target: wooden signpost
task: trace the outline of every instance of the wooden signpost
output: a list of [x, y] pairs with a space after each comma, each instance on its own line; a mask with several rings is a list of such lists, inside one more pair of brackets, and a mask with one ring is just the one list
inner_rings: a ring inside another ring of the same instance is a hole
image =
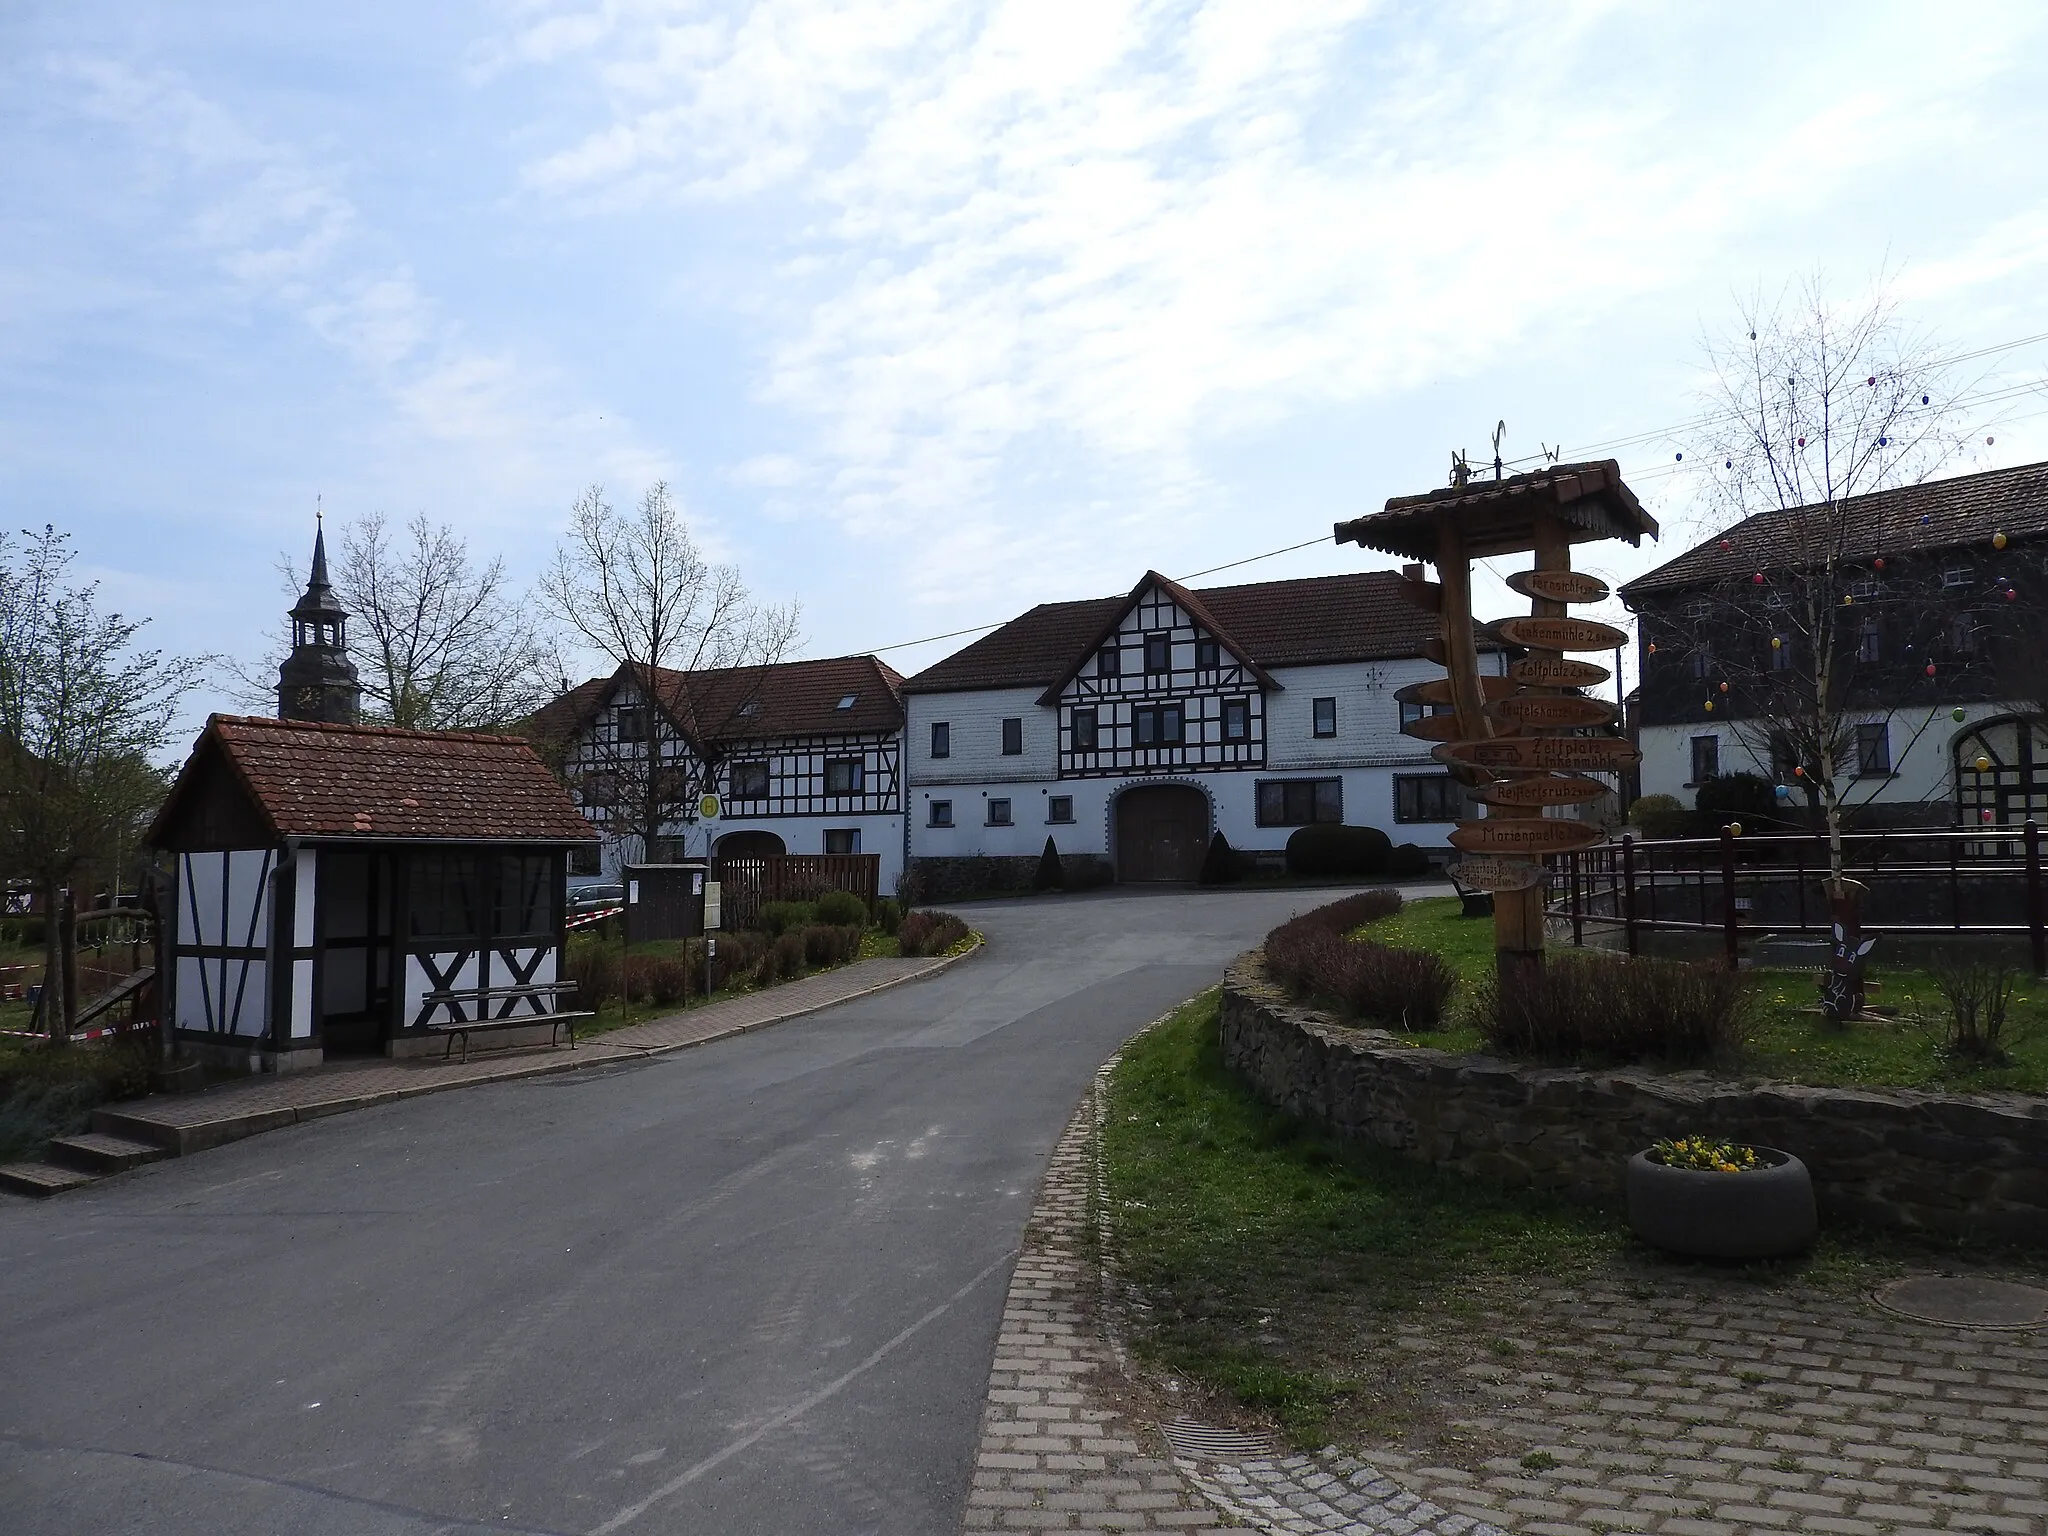
[[[1577, 734], [1612, 726], [1614, 706], [1571, 691], [1607, 679], [1607, 668], [1563, 656], [1564, 651], [1611, 649], [1627, 640], [1614, 626], [1567, 616], [1566, 604], [1604, 600], [1606, 583], [1569, 567], [1571, 543], [1619, 537], [1634, 543], [1657, 530], [1610, 461], [1565, 465], [1491, 482], [1466, 479], [1425, 495], [1391, 499], [1383, 511], [1336, 527], [1336, 539], [1435, 565], [1438, 581], [1426, 581], [1420, 563], [1405, 569], [1404, 596], [1439, 615], [1439, 641], [1429, 653], [1446, 668], [1446, 677], [1400, 690], [1403, 703], [1452, 704], [1452, 716], [1426, 716], [1402, 728], [1412, 736], [1439, 742], [1431, 753], [1489, 809], [1486, 817], [1460, 822], [1449, 841], [1468, 856], [1452, 867], [1461, 883], [1494, 892], [1495, 944], [1502, 986], [1511, 987], [1542, 963], [1544, 856], [1583, 848], [1601, 836], [1591, 823], [1545, 815], [1546, 809], [1596, 799], [1607, 787], [1583, 774], [1620, 769], [1640, 760], [1635, 746], [1620, 736]], [[1535, 567], [1507, 577], [1509, 587], [1531, 598], [1531, 614], [1491, 625], [1498, 638], [1529, 653], [1512, 662], [1504, 679], [1481, 675], [1471, 604], [1471, 560], [1515, 553], [1532, 553]]]

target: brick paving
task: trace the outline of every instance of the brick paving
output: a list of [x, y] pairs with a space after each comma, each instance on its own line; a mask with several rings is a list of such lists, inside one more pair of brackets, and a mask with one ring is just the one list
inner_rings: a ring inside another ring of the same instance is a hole
[[[1791, 1532], [1916, 1536], [1967, 1531], [2048, 1536], [2048, 1327], [1998, 1330], [1923, 1323], [1886, 1312], [1852, 1290], [1798, 1281], [1755, 1283], [1738, 1274], [1672, 1270], [1493, 1297], [1456, 1314], [1401, 1322], [1391, 1341], [1435, 1395], [1452, 1437], [1427, 1456], [1390, 1444], [1285, 1456], [1247, 1436], [1237, 1451], [1203, 1451], [1200, 1427], [1135, 1423], [1119, 1412], [1125, 1370], [1113, 1284], [1096, 1265], [1086, 1225], [1100, 1174], [1093, 1149], [1108, 1065], [1057, 1147], [1016, 1269], [996, 1355], [965, 1523], [967, 1530], [1188, 1531], [1235, 1525], [1294, 1536], [1610, 1536], [1747, 1536]], [[2041, 1285], [2039, 1272], [2009, 1278]]]
[[411, 1096], [526, 1077], [598, 1067], [701, 1044], [750, 1031], [934, 973], [962, 956], [930, 958], [875, 958], [599, 1035], [568, 1046], [498, 1052], [472, 1050], [467, 1061], [425, 1057], [340, 1062], [302, 1072], [246, 1078], [193, 1094], [157, 1095], [111, 1107], [101, 1117], [124, 1134], [189, 1152], [283, 1126]]

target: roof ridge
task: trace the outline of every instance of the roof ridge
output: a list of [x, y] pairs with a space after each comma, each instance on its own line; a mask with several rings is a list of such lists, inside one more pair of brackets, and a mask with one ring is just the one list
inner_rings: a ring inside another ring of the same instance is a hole
[[234, 715], [217, 712], [209, 716], [208, 725], [229, 725], [344, 735], [368, 735], [437, 741], [468, 741], [491, 745], [508, 744], [525, 744], [525, 738], [512, 733], [444, 730], [400, 727], [367, 722], [329, 722], [281, 719], [273, 717]]

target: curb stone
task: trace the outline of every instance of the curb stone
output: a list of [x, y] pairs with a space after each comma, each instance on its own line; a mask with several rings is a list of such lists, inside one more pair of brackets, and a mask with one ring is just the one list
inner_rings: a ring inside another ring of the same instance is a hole
[[[1094, 1384], [1131, 1373], [1120, 1322], [1122, 1287], [1109, 1263], [1112, 1229], [1105, 1189], [1101, 1133], [1110, 1075], [1122, 1058], [1121, 1049], [1105, 1062], [1057, 1143], [1026, 1230], [1009, 1291], [990, 1378], [963, 1530], [1053, 1529], [1083, 1532], [1256, 1530], [1303, 1536], [1507, 1536], [1498, 1528], [1423, 1500], [1368, 1464], [1328, 1451], [1319, 1456], [1204, 1457], [1180, 1454], [1157, 1427], [1127, 1423]], [[1092, 1238], [1097, 1260], [1091, 1266], [1084, 1251]]]

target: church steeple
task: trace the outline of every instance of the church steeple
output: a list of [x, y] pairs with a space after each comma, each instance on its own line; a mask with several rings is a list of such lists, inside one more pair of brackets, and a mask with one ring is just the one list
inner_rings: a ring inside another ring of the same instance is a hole
[[280, 667], [278, 687], [278, 718], [352, 724], [357, 721], [361, 691], [357, 671], [348, 656], [346, 641], [347, 613], [335, 598], [329, 582], [322, 521], [317, 524], [311, 570], [305, 592], [291, 610], [293, 650]]

